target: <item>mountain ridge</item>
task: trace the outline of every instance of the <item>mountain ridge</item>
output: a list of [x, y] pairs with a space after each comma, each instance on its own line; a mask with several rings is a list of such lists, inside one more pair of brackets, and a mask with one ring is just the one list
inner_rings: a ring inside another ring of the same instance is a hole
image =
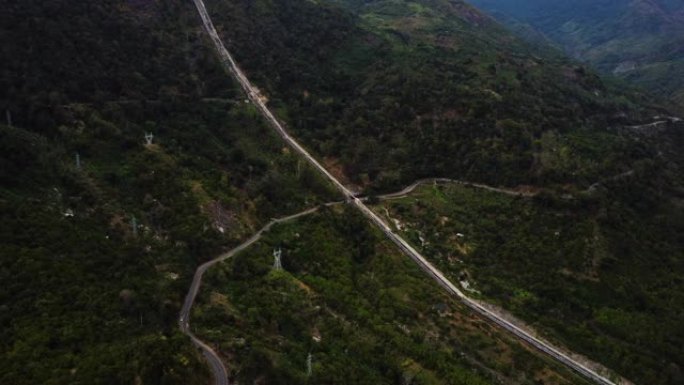
[[575, 58], [591, 64], [604, 73], [615, 75], [650, 90], [661, 97], [668, 99], [681, 110], [684, 103], [684, 11], [684, 4], [679, 1], [651, 0], [626, 0], [578, 1], [570, 2], [529, 0], [523, 3], [506, 0], [472, 0], [474, 4], [498, 17], [501, 22], [513, 27], [520, 22], [548, 37]]
[[[434, 0], [406, 1], [211, 0], [206, 2], [221, 36], [276, 115], [310, 153], [368, 193], [369, 205], [377, 195], [426, 177], [452, 178], [495, 187], [473, 191], [466, 186], [424, 186], [396, 207], [378, 207], [417, 250], [459, 282], [466, 278], [481, 295], [534, 324], [547, 336], [644, 384], [680, 384], [683, 340], [677, 316], [681, 304], [682, 236], [684, 232], [681, 125], [659, 101], [640, 91], [606, 80], [572, 59], [537, 51], [487, 16], [460, 1]], [[6, 290], [0, 292], [0, 381], [13, 384], [54, 383], [202, 384], [210, 379], [204, 360], [178, 328], [178, 316], [195, 267], [246, 239], [270, 220], [340, 198], [272, 132], [219, 63], [189, 1], [105, 0], [91, 4], [60, 0], [31, 0], [9, 4], [1, 15], [0, 111], [9, 117], [0, 127], [0, 276]], [[193, 310], [193, 327], [236, 371], [242, 382], [301, 383], [307, 380], [307, 355], [313, 351], [312, 375], [328, 383], [336, 380], [394, 384], [407, 378], [417, 384], [464, 383], [584, 383], [581, 379], [532, 353], [449, 300], [358, 215], [341, 206], [278, 228], [249, 252], [211, 272]], [[535, 185], [533, 198], [498, 194], [499, 186]], [[282, 248], [284, 271], [274, 271], [273, 250]]]

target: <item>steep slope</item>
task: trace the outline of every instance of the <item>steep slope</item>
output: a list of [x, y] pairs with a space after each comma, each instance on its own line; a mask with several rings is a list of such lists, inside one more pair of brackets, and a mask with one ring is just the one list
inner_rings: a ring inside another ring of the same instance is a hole
[[684, 270], [681, 234], [684, 224], [681, 202], [660, 195], [656, 199], [629, 191], [643, 183], [640, 177], [610, 182], [610, 190], [600, 194], [599, 200], [590, 204], [549, 199], [524, 199], [458, 186], [424, 187], [404, 199], [378, 204], [376, 211], [387, 215], [389, 221], [401, 224], [395, 228], [454, 281], [460, 281], [473, 295], [486, 297], [487, 301], [498, 303], [553, 339], [558, 339], [575, 351], [593, 358], [618, 371], [637, 384], [679, 384], [682, 379], [681, 361], [684, 356], [682, 348], [681, 309], [684, 304], [684, 287], [680, 278]]
[[472, 0], [473, 4], [489, 12], [508, 25], [526, 24], [546, 35], [573, 56], [594, 66], [604, 72], [616, 75], [652, 91], [680, 105], [684, 105], [684, 22], [684, 4], [680, 1], [647, 0], [557, 1], [528, 0], [523, 2], [506, 0]]
[[[7, 118], [0, 126], [0, 289], [0, 384], [205, 384], [210, 378], [203, 359], [177, 329], [177, 315], [195, 266], [239, 240], [273, 216], [297, 210], [334, 196], [305, 165], [284, 150], [281, 141], [265, 126], [230, 81], [213, 54], [206, 46], [195, 8], [183, 1], [100, 1], [94, 4], [54, 0], [4, 4], [1, 22], [0, 107]], [[153, 133], [152, 144], [145, 144], [145, 133]]]
[[[4, 384], [205, 384], [210, 380], [205, 361], [177, 329], [177, 316], [195, 266], [241, 241], [271, 218], [337, 198], [265, 125], [226, 75], [208, 46], [192, 4], [179, 1], [101, 1], [94, 5], [55, 0], [7, 5], [2, 16], [2, 50], [0, 107], [6, 114], [6, 124], [0, 124], [0, 274], [4, 290], [0, 291], [0, 358], [0, 381]], [[531, 354], [513, 341], [486, 337], [490, 330], [479, 323], [468, 337], [487, 345], [470, 351], [454, 363], [442, 358], [440, 372], [489, 383], [505, 370], [507, 376], [524, 378], [535, 373], [561, 384], [579, 381], [572, 374]], [[440, 290], [413, 270], [417, 283], [401, 290], [419, 287], [430, 297]], [[430, 380], [431, 376], [409, 361], [398, 364], [408, 375]], [[367, 227], [353, 227], [346, 235], [352, 243], [369, 235]], [[398, 363], [378, 356], [373, 363], [381, 368]], [[497, 355], [500, 348], [516, 356], [515, 363]], [[431, 311], [425, 318], [435, 323], [440, 315]], [[325, 300], [333, 304], [339, 300], [334, 292]], [[424, 365], [438, 365], [435, 359], [423, 359]], [[346, 229], [349, 217], [335, 223]], [[354, 313], [362, 322], [369, 313]], [[145, 138], [149, 132], [154, 135], [148, 145]], [[405, 340], [395, 330], [389, 335]], [[336, 246], [348, 243], [335, 238]], [[451, 357], [448, 349], [440, 357]]]
[[[206, 282], [193, 315], [198, 334], [208, 341], [213, 341], [226, 359], [232, 382], [280, 384], [320, 383], [371, 384], [447, 384], [451, 385], [500, 384], [584, 384], [588, 382], [559, 365], [530, 350], [506, 333], [476, 316], [432, 281], [379, 232], [372, 230], [364, 218], [351, 206], [339, 205], [276, 227], [263, 239], [249, 249], [207, 272]], [[276, 248], [282, 251], [282, 269], [274, 269], [272, 253]]]
[[[169, 384], [206, 383], [208, 376], [201, 358], [177, 329], [176, 318], [194, 267], [240, 241], [271, 218], [337, 197], [273, 135], [227, 77], [207, 45], [191, 3], [182, 1], [108, 0], [92, 3], [32, 0], [3, 7], [0, 76], [0, 109], [7, 112], [6, 124], [0, 125], [0, 246], [1, 306], [0, 382], [12, 384], [83, 384], [116, 383]], [[561, 59], [544, 59], [484, 15], [459, 0], [314, 2], [306, 0], [210, 1], [225, 38], [281, 117], [336, 172], [369, 191], [387, 189], [423, 176], [446, 176], [507, 185], [535, 183], [544, 191], [540, 205], [586, 205], [613, 223], [615, 249], [607, 261], [620, 268], [620, 282], [630, 282], [654, 266], [680, 271], [680, 257], [682, 228], [680, 131], [670, 132], [674, 124], [625, 128], [668, 113], [642, 95], [606, 84], [590, 71]], [[364, 373], [373, 378], [375, 369], [396, 382], [406, 373], [430, 384], [438, 376], [448, 383], [450, 374], [492, 382], [502, 374], [523, 384], [538, 381], [565, 383], [575, 381], [549, 372], [543, 363], [524, 360], [528, 353], [517, 351], [512, 363], [501, 344], [481, 336], [479, 327], [472, 335], [475, 350], [452, 367], [446, 357], [454, 353], [448, 345], [434, 361], [419, 328], [411, 344], [386, 343], [414, 351], [418, 361], [400, 362], [400, 355], [371, 361]], [[640, 335], [634, 346], [647, 348], [636, 357], [618, 350], [594, 352], [591, 336], [581, 340], [587, 353], [646, 383], [676, 383], [681, 379], [679, 334], [674, 331], [674, 348], [661, 349]], [[370, 233], [351, 218], [329, 215], [307, 227], [301, 246], [323, 249], [313, 257], [353, 267], [348, 258], [373, 256], [365, 245]], [[403, 300], [380, 304], [381, 318], [367, 310], [375, 291], [356, 287], [357, 270], [330, 277], [363, 306], [341, 307], [364, 326], [363, 333], [405, 340], [404, 331], [382, 331], [392, 312], [411, 314], [409, 290], [402, 286], [387, 295]], [[249, 332], [297, 349], [295, 359], [303, 353], [297, 313], [276, 324], [270, 309], [251, 306], [235, 320], [257, 326]], [[677, 312], [681, 280], [667, 276], [638, 293], [636, 304], [609, 293], [613, 308], [647, 312], [655, 294]], [[248, 288], [286, 300], [291, 293], [293, 304], [307, 308], [288, 278], [276, 275], [273, 287], [264, 271], [264, 255], [257, 263], [246, 262]], [[340, 304], [341, 293], [328, 290], [321, 304]], [[244, 363], [266, 362], [259, 346]], [[427, 298], [436, 298], [425, 280], [415, 284]], [[628, 174], [626, 185], [595, 182], [616, 177]], [[653, 238], [654, 253], [641, 243], [641, 230]], [[538, 266], [526, 277], [557, 276]], [[275, 384], [279, 373], [303, 375], [303, 370], [287, 368], [270, 377]], [[404, 277], [387, 273], [378, 287]], [[311, 269], [317, 276], [327, 277], [329, 270]], [[439, 323], [434, 313], [425, 312], [426, 319]], [[145, 144], [145, 133], [155, 134], [151, 144]], [[252, 370], [247, 377], [258, 380], [261, 373]], [[618, 331], [618, 337], [629, 341], [630, 334]], [[567, 339], [553, 324], [543, 324]], [[474, 366], [488, 375], [470, 374]], [[496, 251], [500, 238], [487, 245]], [[296, 234], [270, 241], [286, 242]], [[299, 254], [300, 266], [311, 260]], [[643, 328], [656, 327], [648, 317]], [[432, 368], [420, 377], [421, 365]], [[335, 327], [334, 314], [324, 318]], [[599, 194], [580, 194], [585, 187]], [[642, 265], [629, 265], [637, 255]], [[659, 377], [663, 365], [672, 370]], [[363, 271], [360, 279], [375, 281]], [[323, 227], [333, 235], [315, 233]], [[670, 331], [670, 322], [657, 326]], [[345, 352], [335, 345], [330, 353]], [[668, 232], [657, 224], [664, 219]], [[385, 257], [370, 260], [387, 264]]]
[[[347, 176], [362, 187], [371, 183], [378, 188], [394, 187], [421, 177], [438, 175], [510, 185], [525, 183], [590, 184], [592, 180], [624, 171], [638, 150], [625, 150], [639, 145], [611, 132], [611, 128], [646, 120], [657, 113], [640, 96], [616, 90], [591, 72], [570, 62], [542, 59], [491, 19], [462, 2], [449, 1], [413, 2], [378, 1], [323, 5], [307, 2], [237, 2], [209, 1], [209, 6], [235, 55], [297, 135], [333, 164], [341, 164]], [[557, 153], [552, 147], [565, 148]]]
[[[438, 176], [501, 184], [534, 183], [541, 219], [564, 217], [572, 223], [595, 223], [594, 233], [569, 232], [571, 246], [558, 249], [553, 237], [535, 240], [534, 218], [525, 224], [524, 238], [505, 238], [522, 215], [514, 210], [502, 216], [500, 224], [492, 212], [477, 212], [473, 217], [485, 221], [484, 254], [474, 267], [486, 272], [489, 288], [484, 294], [541, 327], [552, 338], [557, 338], [643, 384], [676, 384], [681, 378], [681, 343], [681, 334], [677, 326], [683, 289], [680, 280], [683, 243], [678, 231], [684, 224], [682, 197], [682, 160], [676, 149], [681, 143], [681, 124], [642, 95], [601, 80], [588, 70], [561, 59], [542, 58], [487, 17], [460, 1], [393, 2], [389, 1], [313, 3], [307, 2], [213, 2], [209, 2], [215, 23], [222, 24], [225, 40], [284, 120], [312, 148], [353, 181], [371, 190], [387, 188], [407, 178]], [[415, 236], [421, 243], [429, 237], [439, 244], [444, 216], [408, 217], [409, 222], [425, 231]], [[496, 268], [507, 267], [527, 257], [525, 276], [496, 275]], [[468, 252], [454, 246], [432, 256], [454, 263], [446, 254]], [[662, 329], [657, 333], [638, 333], [624, 326], [637, 320], [642, 330]], [[523, 301], [536, 295], [544, 300], [545, 307]], [[567, 304], [562, 299], [580, 292], [582, 300]], [[599, 281], [597, 292], [585, 290], [594, 280]], [[649, 282], [636, 288], [624, 286], [629, 282]], [[342, 25], [325, 23], [326, 18], [345, 21]], [[426, 211], [433, 215], [432, 201], [425, 201]], [[519, 292], [523, 302], [510, 301]], [[459, 279], [461, 272], [454, 270], [452, 278]], [[558, 258], [568, 264], [552, 264]], [[655, 124], [638, 125], [653, 119]], [[504, 221], [509, 214], [513, 224]]]

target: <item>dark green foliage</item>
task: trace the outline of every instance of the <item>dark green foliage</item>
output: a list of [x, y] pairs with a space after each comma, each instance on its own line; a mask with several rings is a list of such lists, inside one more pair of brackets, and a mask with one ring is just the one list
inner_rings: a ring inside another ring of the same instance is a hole
[[[477, 274], [487, 276], [486, 294], [503, 302], [523, 316], [533, 317], [573, 346], [631, 377], [651, 383], [671, 381], [663, 368], [681, 363], [664, 339], [674, 331], [678, 307], [659, 306], [662, 315], [633, 322], [653, 330], [660, 316], [667, 323], [658, 336], [613, 330], [605, 340], [596, 340], [598, 323], [588, 320], [616, 318], [633, 306], [647, 306], [651, 297], [621, 293], [628, 289], [615, 281], [659, 281], [670, 290], [665, 303], [680, 295], [681, 287], [667, 283], [681, 273], [681, 239], [654, 223], [678, 221], [681, 169], [675, 137], [677, 128], [642, 130], [643, 136], [625, 128], [667, 113], [639, 92], [605, 81], [586, 68], [552, 53], [539, 56], [488, 18], [460, 1], [335, 1], [333, 5], [319, 4], [319, 13], [311, 11], [316, 5], [308, 1], [230, 2], [213, 0], [207, 3], [233, 52], [298, 136], [319, 153], [340, 162], [347, 177], [372, 191], [385, 190], [425, 177], [438, 176], [503, 185], [531, 184], [550, 187], [537, 203], [539, 211], [508, 215], [509, 207], [492, 207], [470, 219], [484, 228]], [[597, 190], [615, 191], [616, 176], [636, 174], [638, 179], [625, 186], [622, 194], [599, 197], [580, 193], [603, 179]], [[525, 218], [541, 216], [568, 237], [560, 244], [553, 232], [541, 236], [533, 219], [520, 226], [518, 215]], [[564, 268], [571, 272], [606, 268], [604, 286], [593, 286], [592, 276], [579, 279], [563, 275]], [[587, 244], [597, 227], [603, 240], [600, 266], [594, 267]], [[657, 241], [629, 242], [637, 233], [662, 237]], [[580, 326], [575, 332], [557, 321], [558, 314]], [[325, 36], [336, 50], [320, 47], [320, 37]], [[570, 193], [577, 197], [569, 203], [559, 196]], [[328, 23], [329, 14], [336, 14], [340, 23]], [[625, 248], [643, 250], [640, 258]], [[637, 218], [654, 218], [649, 222], [638, 222]], [[599, 317], [603, 307], [612, 310]], [[675, 273], [664, 275], [665, 266]], [[295, 35], [298, 44], [288, 44]], [[508, 280], [518, 282], [513, 290]], [[667, 253], [675, 255], [662, 262]]]
[[[0, 123], [0, 304], [0, 384], [170, 384], [207, 383], [210, 375], [201, 356], [177, 329], [177, 315], [195, 267], [274, 217], [333, 197], [328, 186], [292, 154], [283, 150], [283, 144], [244, 100], [205, 43], [196, 11], [190, 2], [106, 1], [83, 3], [53, 0], [3, 4], [0, 77], [0, 109], [12, 111], [12, 127]], [[154, 133], [154, 145], [144, 146], [144, 133]], [[82, 167], [76, 167], [76, 153]]]
[[[500, 304], [574, 350], [595, 359], [640, 384], [676, 384], [670, 368], [676, 368], [684, 359], [680, 309], [684, 308], [684, 283], [681, 279], [684, 244], [684, 211], [678, 198], [672, 198], [671, 191], [656, 189], [664, 181], [653, 178], [653, 168], [623, 179], [612, 181], [592, 195], [570, 200], [544, 195], [528, 200], [465, 188], [423, 189], [414, 196], [390, 206], [390, 213], [410, 227], [406, 234], [418, 244], [418, 233], [429, 241], [422, 251], [456, 280], [465, 275], [485, 297]], [[455, 237], [456, 232], [466, 234], [462, 240]]]
[[626, 0], [575, 0], [571, 2], [562, 0], [472, 0], [473, 4], [485, 10], [507, 25], [521, 32], [524, 36], [546, 44], [555, 44], [576, 58], [590, 63], [603, 72], [623, 78], [633, 83], [644, 87], [679, 106], [680, 110], [684, 104], [684, 15], [684, 3], [678, 0], [671, 1], [667, 0], [636, 1]]
[[[0, 113], [10, 111], [12, 125], [0, 125], [0, 379], [3, 384], [166, 384], [207, 383], [208, 374], [200, 356], [177, 330], [176, 317], [195, 266], [250, 235], [271, 218], [336, 199], [326, 184], [273, 134], [218, 63], [203, 34], [191, 1], [110, 0], [82, 2], [32, 0], [4, 5], [1, 16]], [[642, 179], [664, 168], [652, 159], [661, 150], [615, 128], [654, 115], [639, 94], [621, 94], [582, 67], [538, 57], [504, 31], [459, 1], [418, 1], [329, 2], [262, 0], [209, 2], [229, 45], [252, 78], [267, 92], [271, 105], [307, 145], [358, 183], [380, 191], [423, 176], [447, 176], [505, 184], [533, 182], [551, 185], [570, 184], [569, 190], [635, 168]], [[399, 383], [408, 372], [414, 383], [488, 383], [492, 376], [479, 372], [483, 365], [503, 375], [508, 383], [527, 383], [546, 366], [518, 346], [485, 337], [486, 326], [470, 320], [462, 335], [451, 332], [452, 320], [431, 316], [432, 306], [449, 301], [407, 261], [388, 252], [357, 214], [346, 212], [339, 217], [327, 212], [314, 224], [283, 237], [273, 236], [253, 260], [237, 259], [232, 270], [224, 271], [237, 311], [202, 310], [197, 319], [213, 327], [202, 331], [208, 342], [216, 337], [227, 350], [240, 353], [240, 379], [268, 378], [270, 383], [305, 382], [302, 366], [308, 352], [314, 350], [326, 372], [315, 368], [312, 383]], [[666, 256], [677, 250], [681, 214], [662, 206], [640, 185], [641, 191], [581, 202], [594, 210], [607, 210], [602, 223], [615, 254], [602, 259], [601, 269], [624, 272], [621, 289], [633, 274], [619, 257], [644, 246], [624, 236], [637, 231], [639, 214], [654, 208], [663, 215], [649, 218], [648, 233], [663, 219], [672, 229], [648, 244], [657, 249], [658, 272], [680, 267]], [[620, 338], [634, 333], [634, 325], [649, 326], [650, 298], [663, 287], [632, 291], [626, 300], [634, 309], [619, 307], [622, 296], [610, 297], [591, 326], [607, 330], [610, 361], [626, 366]], [[277, 244], [288, 250], [284, 266], [318, 294], [310, 296], [288, 273], [270, 273], [270, 249]], [[640, 334], [638, 338], [656, 341], [652, 361], [679, 350], [661, 348], [662, 334]], [[312, 324], [325, 330], [325, 343], [319, 348], [309, 340]], [[576, 344], [585, 351], [593, 335], [582, 330]], [[521, 309], [536, 302], [523, 291], [516, 293]], [[545, 286], [544, 298], [562, 298], [564, 291]], [[674, 358], [665, 376], [676, 382], [678, 358]], [[488, 294], [505, 293], [505, 284], [493, 283]], [[142, 144], [146, 131], [156, 135], [152, 146]], [[580, 240], [570, 239], [568, 248], [583, 249]], [[559, 204], [554, 193], [541, 203]], [[249, 336], [246, 347], [231, 338]], [[570, 306], [590, 314], [580, 303]], [[634, 369], [654, 367], [639, 362]], [[535, 277], [520, 275], [529, 284]]]
[[[554, 53], [537, 54], [491, 20], [460, 1], [338, 1], [316, 4], [306, 1], [211, 1], [208, 6], [230, 47], [255, 82], [262, 87], [291, 129], [315, 151], [342, 165], [346, 177], [374, 192], [412, 183], [417, 178], [437, 176], [502, 185], [532, 184], [545, 187], [534, 212], [508, 214], [509, 207], [494, 207], [471, 218], [488, 235], [481, 240], [478, 273], [487, 277], [486, 294], [503, 302], [528, 319], [541, 320], [543, 326], [586, 353], [630, 377], [650, 383], [668, 383], [667, 365], [680, 365], [680, 359], [665, 341], [667, 334], [675, 334], [676, 307], [653, 304], [661, 310], [655, 318], [645, 308], [652, 297], [625, 293], [624, 281], [656, 281], [667, 287], [664, 303], [678, 297], [683, 288], [669, 282], [683, 271], [680, 265], [682, 244], [675, 230], [665, 230], [656, 222], [675, 223], [680, 219], [681, 157], [677, 148], [677, 125], [629, 130], [624, 127], [650, 121], [669, 113], [639, 92], [602, 79], [588, 69]], [[665, 323], [659, 335], [644, 336], [627, 330], [612, 330], [605, 341], [597, 337], [598, 320], [620, 319], [632, 306], [642, 307], [633, 323], [654, 329], [658, 318]], [[554, 233], [541, 233], [532, 219], [520, 226], [518, 215], [528, 219], [540, 215], [567, 236], [561, 244]], [[587, 239], [593, 239], [595, 228], [602, 236], [600, 266], [593, 265]], [[565, 268], [570, 272], [598, 269], [602, 285], [594, 286], [592, 275], [580, 279], [562, 274]], [[578, 326], [574, 331], [557, 321], [559, 315]], [[619, 175], [637, 176], [621, 188]], [[580, 193], [601, 180], [596, 194]], [[319, 45], [322, 35], [329, 41], [333, 51]], [[648, 234], [656, 239], [635, 241], [636, 235]], [[606, 190], [623, 189], [622, 193], [599, 196]], [[327, 22], [333, 13], [339, 23]], [[574, 201], [560, 198], [574, 193]], [[641, 258], [626, 248], [643, 252]], [[295, 35], [298, 44], [288, 44]], [[640, 223], [636, 218], [654, 218]]]
[[[535, 183], [582, 183], [617, 173], [634, 160], [634, 142], [608, 129], [654, 115], [654, 110], [636, 105], [648, 100], [633, 92], [619, 91], [584, 68], [564, 59], [539, 57], [494, 22], [461, 2], [433, 1], [396, 2], [392, 1], [314, 3], [307, 1], [211, 1], [207, 3], [228, 44], [255, 83], [262, 88], [294, 132], [320, 154], [341, 161], [346, 175], [358, 183], [386, 190], [422, 177], [443, 176], [502, 184]], [[590, 152], [586, 142], [573, 140], [578, 136], [588, 136], [592, 147], [600, 140], [601, 152]], [[559, 147], [568, 159], [541, 162], [557, 150], [550, 146]], [[552, 135], [558, 142], [551, 146], [542, 139]]]
[[[240, 383], [251, 383], [257, 380], [270, 384], [324, 383], [329, 384], [485, 384], [502, 382], [512, 384], [535, 384], [531, 379], [548, 369], [546, 378], [549, 384], [583, 383], [583, 381], [541, 360], [480, 320], [468, 316], [460, 306], [378, 233], [371, 230], [362, 216], [350, 206], [302, 218], [295, 223], [277, 226], [260, 242], [207, 272], [197, 308], [193, 314], [193, 322], [202, 338], [216, 344], [226, 357], [230, 357], [231, 376]], [[271, 271], [273, 248], [283, 249], [284, 271]], [[359, 243], [359, 233], [363, 233], [364, 243], [371, 252], [360, 259], [354, 245]], [[306, 377], [306, 358], [312, 353], [312, 377]], [[497, 372], [498, 380], [491, 376], [490, 368]]]

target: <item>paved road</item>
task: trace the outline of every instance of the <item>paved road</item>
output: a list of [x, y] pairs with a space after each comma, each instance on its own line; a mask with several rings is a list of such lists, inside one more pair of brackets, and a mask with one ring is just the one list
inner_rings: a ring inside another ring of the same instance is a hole
[[661, 125], [669, 123], [676, 123], [682, 121], [682, 119], [678, 117], [672, 116], [657, 116], [653, 119], [666, 119], [664, 120], [657, 120], [651, 123], [646, 124], [638, 125], [627, 126], [627, 128], [639, 130], [640, 129], [656, 128]]
[[605, 183], [610, 182], [630, 176], [634, 175], [635, 171], [634, 170], [630, 170], [620, 174], [607, 178], [601, 181], [595, 183], [585, 190], [585, 192], [590, 193], [594, 192], [597, 189]]
[[379, 195], [377, 199], [384, 200], [388, 200], [404, 198], [418, 187], [425, 184], [458, 184], [503, 194], [511, 196], [524, 197], [534, 197], [536, 193], [496, 187], [482, 184], [446, 178], [427, 178], [425, 179], [421, 179], [406, 187], [402, 190], [394, 193]]
[[[519, 338], [584, 376], [600, 384], [607, 385], [618, 385], [611, 379], [580, 362], [549, 343], [536, 337], [507, 320], [478, 301], [470, 299], [452, 283], [446, 277], [407, 242], [401, 237], [393, 232], [387, 224], [329, 172], [285, 130], [260, 98], [259, 91], [252, 85], [223, 44], [214, 26], [202, 0], [193, 0], [199, 12], [206, 30], [214, 43], [221, 60], [241, 85], [251, 101], [265, 118], [286, 142], [332, 183], [336, 186], [343, 196], [362, 212], [366, 217], [381, 229], [386, 236], [396, 244], [428, 274], [450, 293], [456, 296], [467, 306], [495, 324], [500, 326]], [[185, 301], [191, 305], [200, 283], [193, 282], [194, 286], [191, 290], [192, 299]], [[237, 249], [243, 249], [258, 239], [261, 232], [247, 242]], [[202, 265], [198, 271], [201, 280], [201, 273], [218, 260]], [[222, 260], [233, 255], [234, 251], [217, 259]], [[189, 315], [189, 307], [184, 306], [185, 316]], [[187, 331], [187, 318], [185, 327], [181, 321], [181, 328]]]
[[490, 309], [483, 303], [469, 298], [407, 242], [401, 237], [393, 232], [389, 226], [378, 216], [357, 198], [353, 203], [397, 245], [410, 257], [429, 275], [450, 293], [459, 298], [465, 305], [494, 323], [500, 326], [531, 345], [584, 376], [595, 381], [600, 384], [609, 385], [617, 385], [612, 380], [583, 364], [549, 343], [538, 338], [504, 318], [496, 312]]
[[182, 332], [189, 336], [196, 346], [201, 349], [211, 368], [214, 376], [216, 385], [228, 385], [227, 371], [220, 358], [216, 352], [209, 346], [196, 337], [192, 332], [189, 323], [191, 310], [200, 287], [203, 275], [210, 267], [227, 259], [244, 250], [259, 240], [265, 232], [269, 231], [275, 224], [291, 221], [313, 213], [318, 210], [318, 206], [287, 217], [272, 220], [255, 234], [246, 241], [228, 252], [199, 266], [195, 273], [188, 293], [186, 296], [179, 318], [179, 326]]

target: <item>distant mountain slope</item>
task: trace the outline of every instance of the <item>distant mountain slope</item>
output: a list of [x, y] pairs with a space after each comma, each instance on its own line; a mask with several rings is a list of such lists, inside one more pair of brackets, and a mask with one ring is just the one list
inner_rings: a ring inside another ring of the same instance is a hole
[[[461, 1], [428, 0], [411, 2], [385, 1], [283, 2], [208, 1], [208, 5], [219, 24], [226, 41], [244, 68], [269, 97], [271, 104], [301, 138], [331, 162], [342, 166], [343, 172], [358, 185], [393, 188], [422, 177], [449, 176], [498, 184], [544, 183], [588, 183], [601, 175], [618, 174], [629, 161], [620, 147], [631, 146], [630, 139], [609, 133], [610, 128], [648, 120], [660, 111], [641, 95], [617, 90], [590, 71], [566, 59], [544, 59], [488, 16]], [[545, 161], [555, 140], [566, 151], [554, 161]]]
[[[205, 0], [216, 26], [232, 53], [294, 135], [333, 171], [370, 192], [393, 189], [423, 177], [447, 177], [507, 186], [528, 185], [541, 192], [535, 199], [545, 217], [554, 219], [559, 211], [572, 223], [597, 223], [595, 233], [570, 234], [569, 246], [559, 250], [555, 233], [537, 244], [535, 221], [531, 219], [526, 238], [487, 237], [486, 258], [495, 261], [525, 260], [527, 282], [511, 276], [524, 290], [533, 289], [549, 306], [519, 308], [515, 313], [572, 347], [640, 384], [679, 385], [684, 339], [678, 327], [679, 309], [684, 308], [684, 285], [674, 277], [682, 273], [684, 214], [682, 195], [681, 123], [668, 118], [671, 113], [640, 92], [604, 79], [569, 58], [541, 53], [468, 4], [458, 0], [374, 1], [350, 0], [323, 1], [289, 0]], [[593, 266], [592, 256], [600, 252], [603, 263], [595, 273], [601, 283], [596, 291], [589, 290], [581, 275], [564, 275], [564, 264]], [[618, 324], [627, 318], [601, 319], [603, 308], [616, 309], [642, 321], [640, 329], [659, 331], [645, 338], [643, 333], [626, 333]], [[481, 292], [492, 300], [507, 305], [516, 292], [500, 282]], [[488, 228], [516, 227], [521, 216], [512, 212], [513, 223], [506, 226], [497, 212], [475, 212]], [[443, 216], [429, 216], [423, 234], [442, 233]], [[412, 210], [434, 213], [433, 202], [411, 200]], [[576, 308], [565, 305], [575, 289], [586, 293]], [[542, 249], [564, 263], [553, 264], [540, 253], [529, 254]], [[444, 252], [447, 258], [469, 251], [452, 247]], [[473, 222], [456, 231], [473, 233]], [[604, 245], [595, 245], [592, 239], [607, 240]]]
[[572, 56], [592, 64], [605, 73], [610, 73], [647, 88], [684, 107], [684, 1], [678, 0], [576, 0], [572, 1], [550, 0], [472, 0], [471, 3], [490, 13], [508, 25], [518, 28], [526, 24], [537, 30], [562, 47]]

